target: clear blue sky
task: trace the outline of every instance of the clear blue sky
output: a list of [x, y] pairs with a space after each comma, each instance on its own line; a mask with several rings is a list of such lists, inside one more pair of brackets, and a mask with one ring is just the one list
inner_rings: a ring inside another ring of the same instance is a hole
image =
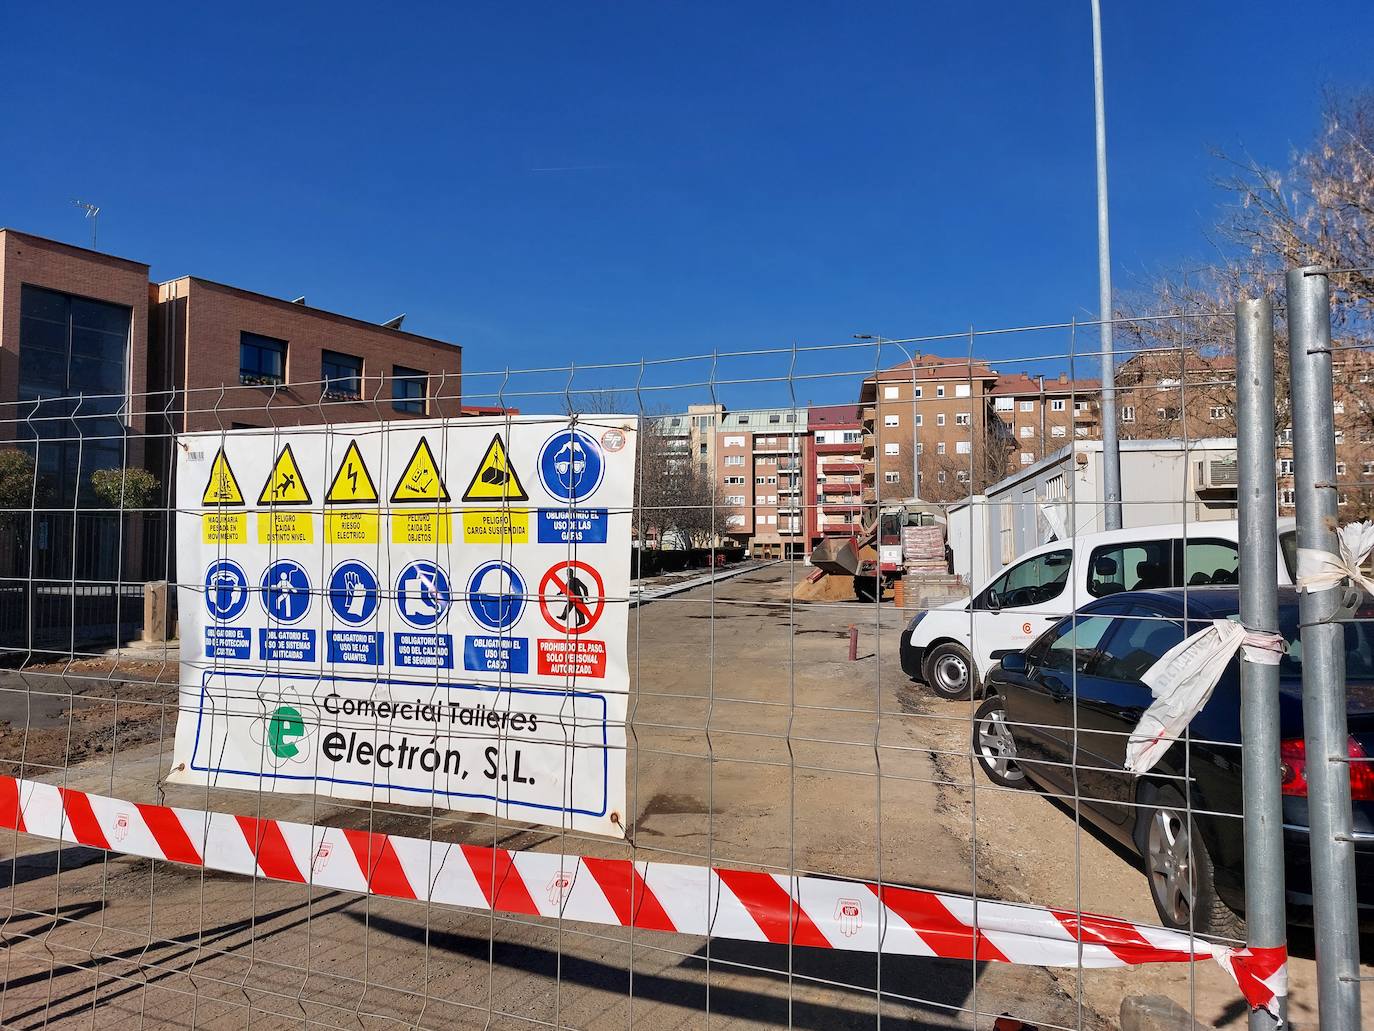
[[[955, 4], [437, 4], [424, 16], [341, 2], [299, 11], [292, 5], [182, 5], [137, 17], [117, 6], [10, 4], [1, 16], [0, 117], [7, 158], [0, 167], [0, 223], [79, 244], [89, 237], [72, 197], [101, 203], [100, 249], [152, 263], [154, 279], [194, 274], [379, 321], [405, 310], [407, 329], [463, 343], [469, 370], [537, 366], [847, 339], [857, 331], [898, 336], [1089, 317], [1097, 308], [1090, 32], [1087, 0]], [[1324, 2], [1316, 39], [1301, 47], [1292, 4], [1104, 1], [1115, 277], [1126, 287], [1160, 267], [1207, 257], [1204, 232], [1218, 214], [1209, 147], [1246, 148], [1274, 164], [1313, 133], [1321, 87], [1370, 84], [1374, 7], [1356, 0]], [[805, 386], [797, 400], [842, 400], [844, 392]], [[994, 359], [1016, 348], [993, 341], [984, 350]], [[765, 386], [759, 399], [785, 401], [789, 393]]]

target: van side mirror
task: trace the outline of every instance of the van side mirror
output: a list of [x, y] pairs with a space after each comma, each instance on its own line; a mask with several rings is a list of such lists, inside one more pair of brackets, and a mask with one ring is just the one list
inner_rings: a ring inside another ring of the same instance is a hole
[[1005, 655], [1001, 658], [1001, 666], [1005, 671], [1019, 673], [1025, 673], [1028, 668], [1028, 663], [1024, 652], [1013, 652]]

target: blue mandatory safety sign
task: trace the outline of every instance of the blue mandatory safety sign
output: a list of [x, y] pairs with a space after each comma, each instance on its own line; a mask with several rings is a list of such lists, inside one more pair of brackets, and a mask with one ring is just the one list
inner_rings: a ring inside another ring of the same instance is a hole
[[573, 427], [560, 430], [545, 443], [539, 453], [538, 474], [545, 489], [553, 498], [569, 503], [580, 502], [590, 497], [602, 483], [605, 470], [604, 458], [599, 445], [590, 435]]
[[232, 560], [220, 559], [210, 565], [205, 576], [205, 602], [211, 619], [220, 622], [228, 622], [237, 619], [247, 607], [249, 598], [248, 580], [242, 567]]
[[331, 576], [328, 588], [329, 604], [335, 616], [339, 621], [352, 626], [363, 626], [375, 616], [378, 606], [378, 582], [374, 572], [363, 562], [353, 558], [337, 564]]
[[538, 514], [538, 543], [573, 544], [603, 544], [607, 542], [608, 521], [606, 509], [539, 509]]
[[394, 650], [394, 665], [398, 667], [454, 669], [452, 635], [437, 634], [397, 633], [393, 636]]
[[465, 636], [464, 668], [469, 671], [525, 674], [529, 673], [528, 639], [497, 636]]
[[383, 633], [374, 631], [360, 631], [354, 630], [334, 631], [327, 631], [327, 658], [330, 663], [346, 663], [376, 666], [380, 664], [383, 651]]
[[426, 559], [412, 562], [403, 568], [398, 576], [396, 588], [396, 604], [400, 615], [405, 622], [418, 629], [427, 630], [436, 626], [446, 618], [451, 605], [451, 588], [446, 572], [435, 563]]
[[268, 566], [261, 581], [261, 595], [263, 607], [273, 622], [280, 624], [296, 623], [303, 619], [310, 607], [311, 587], [308, 574], [301, 564], [293, 560], [281, 559]]
[[251, 658], [251, 629], [247, 627], [210, 626], [205, 628], [205, 653], [208, 658], [247, 660]]
[[259, 629], [260, 656], [264, 661], [316, 662], [316, 631], [312, 629], [299, 629], [273, 627]]
[[473, 619], [482, 626], [495, 631], [507, 630], [518, 622], [525, 606], [526, 585], [521, 575], [510, 563], [500, 560], [492, 560], [479, 565], [474, 571], [467, 585], [467, 605]]

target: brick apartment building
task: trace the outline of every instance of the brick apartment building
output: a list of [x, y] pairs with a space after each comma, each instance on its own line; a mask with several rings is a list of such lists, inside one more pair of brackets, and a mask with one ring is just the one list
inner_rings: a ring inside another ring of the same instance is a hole
[[1007, 472], [1017, 467], [1030, 465], [1063, 446], [1072, 438], [1095, 437], [1101, 435], [1100, 380], [1070, 380], [1066, 373], [1048, 381], [1044, 376], [1032, 377], [1024, 373], [1000, 375], [992, 389], [994, 413], [1006, 424], [1012, 445]]
[[189, 277], [153, 284], [146, 264], [8, 229], [0, 229], [0, 439], [16, 444], [35, 464], [37, 498], [4, 501], [26, 525], [0, 542], [0, 577], [130, 583], [165, 575], [170, 549], [165, 520], [159, 529], [152, 514], [133, 521], [102, 507], [92, 488], [92, 474], [101, 469], [146, 468], [159, 480], [165, 501], [172, 471], [170, 434], [184, 430], [461, 415], [461, 349], [455, 345], [294, 303]]
[[808, 411], [808, 426], [812, 440], [808, 479], [814, 484], [815, 498], [814, 507], [808, 509], [812, 547], [827, 537], [848, 537], [857, 535], [861, 527], [864, 463], [863, 459], [864, 439], [862, 409], [856, 404], [828, 406], [812, 406]]

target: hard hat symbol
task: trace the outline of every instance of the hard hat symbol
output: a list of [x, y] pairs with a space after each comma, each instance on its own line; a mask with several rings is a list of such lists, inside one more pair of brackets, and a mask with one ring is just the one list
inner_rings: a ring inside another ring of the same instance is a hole
[[479, 581], [475, 587], [474, 593], [491, 596], [501, 596], [519, 593], [514, 590], [510, 575], [504, 567], [496, 566], [487, 569], [481, 576]]

